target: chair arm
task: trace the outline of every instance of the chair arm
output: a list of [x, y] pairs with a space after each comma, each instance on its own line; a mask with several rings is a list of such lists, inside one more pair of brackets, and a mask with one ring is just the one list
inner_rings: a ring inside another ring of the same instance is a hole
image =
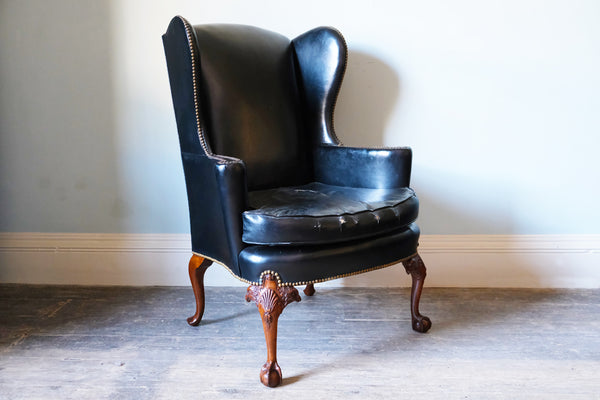
[[238, 254], [244, 247], [242, 240], [242, 212], [246, 209], [247, 201], [246, 169], [243, 161], [230, 157], [215, 155], [204, 155], [182, 152], [182, 158], [185, 175], [189, 206], [192, 242], [193, 251], [209, 257], [224, 264], [235, 273], [239, 275]]
[[408, 187], [410, 183], [412, 156], [412, 151], [409, 147], [373, 149], [326, 145], [321, 145], [316, 148], [314, 157], [316, 181], [331, 185], [367, 188], [389, 188]]

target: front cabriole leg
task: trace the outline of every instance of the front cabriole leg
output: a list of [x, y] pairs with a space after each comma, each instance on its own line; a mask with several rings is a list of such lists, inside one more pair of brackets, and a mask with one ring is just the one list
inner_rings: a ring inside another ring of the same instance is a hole
[[292, 286], [278, 286], [276, 278], [273, 273], [268, 272], [262, 274], [262, 285], [258, 286], [254, 285], [247, 288], [246, 301], [254, 301], [258, 308], [262, 319], [267, 348], [267, 361], [263, 366], [260, 373], [260, 379], [263, 384], [270, 387], [276, 387], [282, 382], [282, 375], [281, 370], [277, 362], [277, 327], [279, 315], [288, 304], [294, 301], [300, 301], [301, 299], [296, 288]]
[[402, 262], [406, 270], [407, 274], [411, 274], [412, 278], [411, 301], [412, 326], [415, 331], [423, 333], [427, 332], [431, 327], [432, 323], [428, 317], [424, 316], [419, 313], [419, 306], [420, 298], [426, 274], [426, 268], [421, 258], [417, 253], [412, 257]]
[[188, 323], [193, 326], [197, 326], [200, 322], [204, 312], [205, 300], [204, 283], [203, 285], [204, 274], [206, 270], [212, 263], [212, 261], [204, 258], [195, 254], [191, 258], [189, 264], [189, 274], [196, 301], [196, 310], [195, 314], [187, 319]]

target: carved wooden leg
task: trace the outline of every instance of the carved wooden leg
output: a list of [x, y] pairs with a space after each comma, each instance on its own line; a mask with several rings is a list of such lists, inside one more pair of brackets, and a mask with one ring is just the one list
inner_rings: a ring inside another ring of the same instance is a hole
[[305, 286], [304, 292], [306, 296], [312, 296], [315, 294], [314, 283], [313, 285], [312, 283]]
[[189, 264], [189, 274], [196, 301], [196, 310], [195, 314], [187, 319], [188, 323], [193, 326], [197, 326], [200, 322], [204, 313], [205, 299], [204, 287], [203, 280], [205, 271], [212, 263], [212, 261], [194, 254], [191, 258]]
[[262, 286], [251, 286], [247, 288], [246, 301], [254, 301], [258, 308], [262, 319], [264, 332], [267, 346], [267, 361], [263, 366], [260, 373], [260, 379], [263, 384], [270, 387], [276, 387], [282, 382], [282, 375], [281, 370], [277, 362], [277, 327], [279, 315], [288, 304], [292, 302], [301, 300], [297, 289], [292, 286], [286, 286], [278, 287], [275, 277], [271, 274], [264, 274], [263, 279]]
[[417, 253], [413, 257], [402, 262], [406, 270], [407, 274], [411, 274], [412, 278], [411, 301], [412, 326], [415, 331], [423, 333], [427, 332], [431, 327], [432, 323], [428, 317], [424, 316], [419, 313], [419, 306], [420, 298], [426, 274], [426, 268], [421, 258]]

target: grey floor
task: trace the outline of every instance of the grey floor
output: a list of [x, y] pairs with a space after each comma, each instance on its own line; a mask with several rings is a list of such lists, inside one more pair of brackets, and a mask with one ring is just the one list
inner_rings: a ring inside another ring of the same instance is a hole
[[410, 330], [408, 293], [407, 289], [318, 289], [315, 296], [287, 306], [280, 320], [278, 357], [284, 376], [283, 386], [271, 390], [260, 385], [257, 374], [266, 357], [262, 327], [256, 306], [244, 302], [244, 288], [208, 288], [205, 318], [198, 328], [189, 327], [184, 320], [192, 311], [193, 294], [189, 288], [116, 288], [0, 285], [0, 399], [251, 399], [255, 398], [336, 399], [402, 399], [406, 398], [451, 399], [600, 399], [600, 290], [424, 289], [421, 310], [433, 320], [433, 328], [425, 335]]

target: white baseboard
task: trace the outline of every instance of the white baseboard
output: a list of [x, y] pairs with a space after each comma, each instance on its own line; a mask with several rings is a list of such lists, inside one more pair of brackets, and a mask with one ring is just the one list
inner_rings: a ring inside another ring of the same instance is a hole
[[[0, 282], [7, 283], [98, 285], [188, 285], [187, 264], [190, 254], [190, 239], [188, 234], [82, 234], [48, 233], [0, 233]], [[419, 250], [428, 268], [426, 286], [431, 287], [518, 287], [541, 288], [600, 288], [600, 235], [422, 235]], [[321, 284], [325, 286], [384, 287], [402, 287], [411, 285], [402, 265]], [[206, 286], [246, 286], [216, 264], [207, 270], [205, 280]]]

